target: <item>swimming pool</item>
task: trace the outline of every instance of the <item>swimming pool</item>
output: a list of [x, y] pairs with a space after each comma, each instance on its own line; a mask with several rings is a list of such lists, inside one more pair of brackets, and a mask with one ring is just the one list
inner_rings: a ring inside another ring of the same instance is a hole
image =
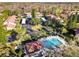
[[43, 40], [42, 39], [42, 43], [43, 47], [48, 48], [53, 48], [57, 47], [62, 44], [58, 39], [60, 38], [55, 37], [53, 38], [52, 36], [51, 38], [47, 38]]
[[56, 45], [54, 46], [58, 46], [62, 44], [58, 39], [59, 38], [51, 38], [53, 39], [49, 40], [51, 44]]

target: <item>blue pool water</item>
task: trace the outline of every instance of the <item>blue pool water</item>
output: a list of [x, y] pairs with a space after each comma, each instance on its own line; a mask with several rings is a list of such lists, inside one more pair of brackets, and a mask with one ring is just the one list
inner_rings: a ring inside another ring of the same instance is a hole
[[46, 48], [51, 48], [56, 47], [62, 44], [58, 39], [59, 38], [53, 38], [49, 39], [45, 39], [42, 41], [42, 45]]
[[56, 47], [49, 42], [51, 41], [46, 40], [42, 41], [42, 43], [43, 47], [47, 48]]
[[58, 46], [62, 44], [61, 43], [57, 38], [51, 38], [53, 39], [49, 41], [54, 45]]

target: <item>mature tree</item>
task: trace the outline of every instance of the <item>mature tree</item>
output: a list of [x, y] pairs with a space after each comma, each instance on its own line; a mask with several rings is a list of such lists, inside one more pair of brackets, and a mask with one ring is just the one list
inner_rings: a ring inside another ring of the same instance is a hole
[[35, 18], [35, 11], [37, 10], [33, 9], [32, 10], [31, 15], [32, 13], [32, 18]]
[[57, 16], [59, 16], [62, 11], [62, 9], [58, 7], [59, 8], [55, 8], [55, 11], [54, 11]]
[[73, 13], [70, 17], [69, 19], [68, 17], [67, 27], [66, 25], [67, 32], [63, 34], [65, 35], [67, 39], [66, 38], [67, 41], [74, 40], [75, 36], [74, 38], [75, 34], [75, 31], [77, 23], [77, 13], [75, 14], [73, 16]]
[[18, 15], [19, 14], [19, 10], [15, 10], [13, 11], [12, 12], [13, 15]]
[[76, 28], [77, 20], [77, 12], [75, 15], [71, 15], [68, 21], [67, 26], [68, 29], [75, 29]]
[[11, 11], [7, 9], [4, 10], [0, 13], [2, 13], [2, 17], [5, 19], [12, 14], [12, 11]]
[[3, 19], [0, 15], [0, 43], [6, 43], [6, 31], [4, 30], [3, 23]]

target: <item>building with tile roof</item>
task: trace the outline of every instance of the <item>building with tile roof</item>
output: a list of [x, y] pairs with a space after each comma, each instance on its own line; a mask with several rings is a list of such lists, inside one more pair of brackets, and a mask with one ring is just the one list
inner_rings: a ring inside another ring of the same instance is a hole
[[17, 20], [16, 16], [17, 17], [16, 15], [12, 15], [11, 17], [10, 15], [4, 23], [5, 26], [7, 30], [11, 30], [15, 28], [16, 24], [16, 18]]

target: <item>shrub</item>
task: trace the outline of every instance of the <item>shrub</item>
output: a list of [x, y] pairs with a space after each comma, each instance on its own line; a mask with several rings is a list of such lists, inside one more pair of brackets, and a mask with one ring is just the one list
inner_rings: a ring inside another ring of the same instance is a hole
[[14, 47], [13, 47], [9, 45], [4, 44], [0, 44], [0, 56], [3, 57], [7, 57], [11, 56], [9, 57], [16, 56], [17, 56], [16, 52], [15, 51]]
[[72, 46], [62, 52], [62, 55], [65, 57], [78, 57], [79, 56], [79, 52], [78, 54], [79, 50], [78, 47], [74, 46]]

